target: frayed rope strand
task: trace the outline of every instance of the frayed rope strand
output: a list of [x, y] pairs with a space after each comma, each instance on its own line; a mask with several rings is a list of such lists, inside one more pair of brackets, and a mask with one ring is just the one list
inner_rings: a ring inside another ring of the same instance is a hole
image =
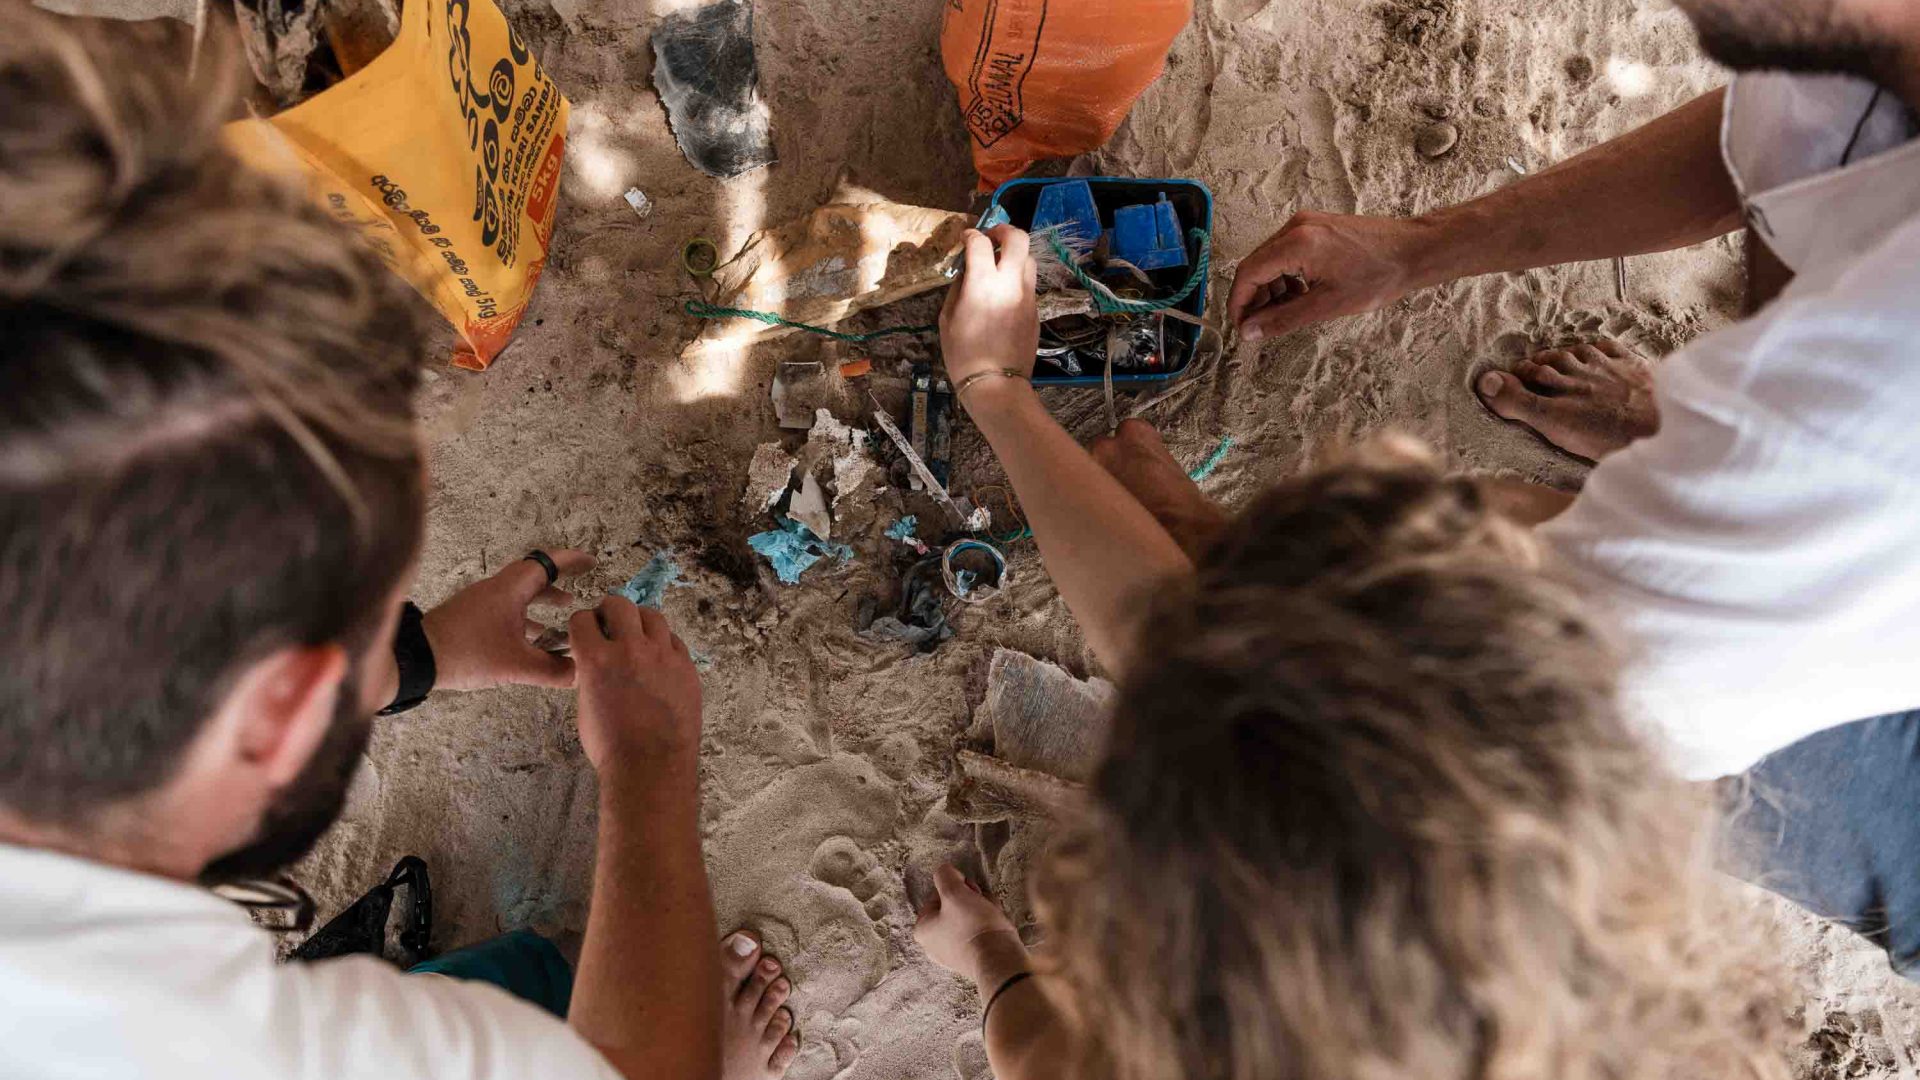
[[852, 334], [788, 319], [775, 313], [745, 309], [721, 307], [689, 299], [682, 309], [689, 315], [703, 319], [744, 318], [775, 326], [791, 328], [849, 343], [861, 343], [892, 335], [930, 333], [938, 331], [937, 324], [890, 327], [866, 333]]
[[1061, 242], [1057, 234], [1050, 234], [1048, 238], [1056, 256], [1073, 274], [1076, 279], [1089, 293], [1096, 308], [1101, 314], [1145, 314], [1171, 309], [1188, 298], [1208, 276], [1210, 257], [1210, 235], [1207, 230], [1197, 227], [1189, 230], [1189, 239], [1197, 244], [1197, 256], [1189, 277], [1179, 290], [1168, 297], [1152, 300], [1134, 300], [1118, 297], [1105, 285], [1090, 277], [1073, 254]]

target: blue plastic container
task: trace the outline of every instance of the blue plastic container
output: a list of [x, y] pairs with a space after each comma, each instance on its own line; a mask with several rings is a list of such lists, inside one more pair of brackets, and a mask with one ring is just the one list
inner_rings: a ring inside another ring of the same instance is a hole
[[[1004, 183], [993, 194], [982, 220], [983, 226], [1002, 216], [1020, 229], [1030, 229], [1044, 188], [1064, 184], [1086, 184], [1104, 227], [1111, 227], [1114, 213], [1119, 207], [1158, 203], [1163, 195], [1173, 206], [1184, 227], [1212, 231], [1213, 201], [1209, 188], [1193, 180], [1104, 177], [1083, 178], [1023, 178]], [[1160, 371], [1114, 373], [1113, 382], [1118, 386], [1169, 382], [1185, 374], [1198, 350], [1201, 327], [1179, 320], [1167, 321], [1167, 338], [1185, 343], [1177, 362]], [[1187, 265], [1151, 271], [1155, 282], [1174, 290], [1184, 282], [1200, 255], [1198, 243], [1183, 236], [1187, 249]], [[1104, 380], [1100, 371], [1078, 376], [1043, 373], [1048, 365], [1043, 363], [1033, 380], [1036, 385], [1073, 386], [1101, 386]], [[1204, 280], [1176, 309], [1198, 316], [1204, 315], [1208, 285]]]

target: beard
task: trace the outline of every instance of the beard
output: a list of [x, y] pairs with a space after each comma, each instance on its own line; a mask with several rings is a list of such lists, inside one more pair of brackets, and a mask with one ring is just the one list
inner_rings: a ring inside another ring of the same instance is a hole
[[1839, 0], [1676, 0], [1696, 28], [1702, 50], [1714, 60], [1736, 71], [1775, 70], [1806, 74], [1842, 74], [1877, 80], [1897, 59], [1897, 48], [1839, 11]]
[[355, 672], [341, 682], [334, 719], [325, 737], [301, 772], [268, 806], [254, 840], [210, 863], [201, 874], [202, 883], [211, 884], [272, 877], [305, 856], [340, 816], [352, 781], [371, 736], [373, 718], [360, 714], [359, 678]]

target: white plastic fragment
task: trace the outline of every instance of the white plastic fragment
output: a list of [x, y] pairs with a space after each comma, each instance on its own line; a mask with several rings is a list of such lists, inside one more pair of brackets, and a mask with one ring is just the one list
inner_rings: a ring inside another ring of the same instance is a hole
[[648, 196], [636, 186], [627, 190], [623, 197], [625, 201], [633, 210], [639, 218], [646, 219], [653, 211], [654, 205]]

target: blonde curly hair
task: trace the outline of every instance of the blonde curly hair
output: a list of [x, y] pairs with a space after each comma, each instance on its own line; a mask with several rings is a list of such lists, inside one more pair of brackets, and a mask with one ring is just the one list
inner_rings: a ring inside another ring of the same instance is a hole
[[1784, 1076], [1770, 1027], [1782, 1020], [1769, 970], [1750, 961], [1732, 899], [1710, 869], [1703, 800], [1663, 773], [1616, 705], [1614, 652], [1574, 594], [1538, 571], [1528, 535], [1487, 510], [1472, 482], [1444, 478], [1419, 444], [1391, 438], [1261, 497], [1216, 540], [1191, 583], [1158, 598], [1141, 664], [1124, 679], [1110, 749], [1093, 782], [1091, 812], [1069, 827], [1036, 874], [1036, 904], [1052, 938], [1042, 980], [1075, 1029], [1081, 1075], [1124, 1080], [1657, 1080]]

